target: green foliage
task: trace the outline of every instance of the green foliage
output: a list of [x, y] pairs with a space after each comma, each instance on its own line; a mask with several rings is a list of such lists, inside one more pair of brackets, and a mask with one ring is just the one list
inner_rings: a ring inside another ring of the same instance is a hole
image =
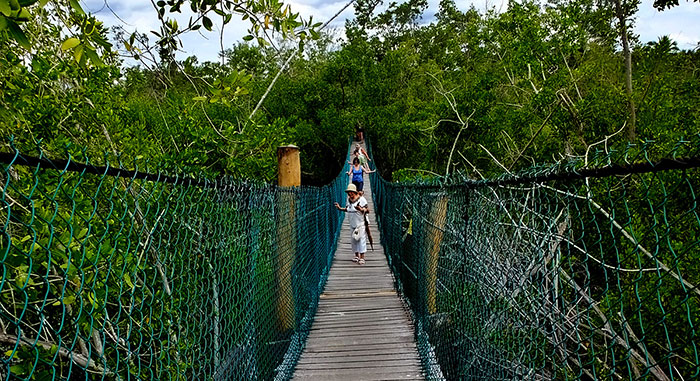
[[[612, 9], [576, 1], [553, 3], [546, 7], [534, 2], [514, 4], [506, 11], [480, 13], [473, 9], [459, 11], [452, 1], [443, 1], [435, 22], [424, 26], [416, 23], [426, 5], [419, 1], [391, 7], [375, 16], [371, 4], [358, 4], [358, 19], [348, 24], [347, 41], [336, 47], [327, 36], [308, 45], [306, 55], [297, 54], [265, 99], [254, 120], [248, 119], [285, 57], [272, 48], [240, 44], [224, 51], [222, 63], [200, 62], [191, 56], [180, 67], [167, 65], [155, 69], [121, 68], [111, 58], [103, 69], [74, 62], [76, 50], [87, 41], [79, 35], [62, 40], [58, 27], [37, 28], [39, 41], [64, 46], [58, 56], [54, 51], [37, 49], [30, 61], [8, 49], [1, 63], [4, 83], [2, 129], [15, 135], [18, 143], [32, 147], [42, 138], [49, 153], [61, 156], [66, 143], [79, 144], [92, 152], [115, 151], [132, 158], [139, 156], [162, 160], [187, 172], [225, 173], [274, 180], [274, 144], [293, 143], [302, 147], [304, 182], [322, 184], [338, 172], [346, 137], [361, 127], [375, 142], [375, 154], [386, 175], [405, 168], [411, 173], [442, 174], [463, 171], [476, 178], [525, 167], [540, 162], [585, 155], [589, 146], [610, 136], [607, 144], [625, 139], [620, 131], [628, 118], [621, 55], [617, 51]], [[634, 47], [633, 55], [638, 138], [671, 143], [698, 130], [698, 111], [693, 105], [698, 96], [697, 52], [677, 50], [669, 39]], [[168, 12], [176, 12], [179, 4], [157, 4]], [[4, 39], [6, 48], [14, 45], [13, 39]], [[50, 21], [48, 11], [36, 15]], [[32, 22], [27, 22], [24, 29], [35, 30]], [[208, 2], [205, 9], [215, 12]], [[131, 37], [127, 43], [138, 45]]]

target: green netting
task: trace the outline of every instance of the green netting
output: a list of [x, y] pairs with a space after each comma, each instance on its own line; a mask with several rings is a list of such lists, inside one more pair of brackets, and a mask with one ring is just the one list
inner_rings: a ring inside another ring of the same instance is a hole
[[697, 193], [700, 189], [700, 139], [676, 145], [671, 156], [692, 157], [688, 160], [652, 160], [656, 153], [651, 146], [633, 147], [609, 154], [601, 153], [587, 167], [578, 162], [564, 166], [540, 168], [521, 174], [488, 181], [476, 181], [454, 178], [443, 183], [388, 183], [374, 173], [371, 180], [383, 243], [400, 291], [411, 306], [419, 349], [428, 378], [491, 380], [540, 379], [550, 380], [637, 379], [686, 380], [699, 378], [697, 328], [700, 324], [700, 224]]
[[104, 167], [97, 168], [64, 161], [34, 160], [15, 151], [4, 155], [0, 179], [2, 186], [0, 250], [0, 379], [212, 379], [216, 380], [288, 378], [301, 351], [328, 273], [342, 218], [332, 203], [344, 199], [346, 167], [330, 186], [287, 189], [226, 179], [199, 181]]

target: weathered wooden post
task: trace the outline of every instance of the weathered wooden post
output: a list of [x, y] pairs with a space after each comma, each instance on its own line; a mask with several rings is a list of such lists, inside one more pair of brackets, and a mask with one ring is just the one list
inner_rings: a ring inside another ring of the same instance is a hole
[[[293, 292], [291, 282], [292, 276], [291, 272], [296, 252], [295, 192], [283, 190], [279, 194], [277, 205], [277, 237], [276, 276], [278, 286], [277, 311], [280, 326], [283, 331], [293, 328], [295, 323]], [[301, 185], [300, 155], [298, 147], [291, 145], [278, 147], [277, 153], [278, 163], [278, 186], [285, 188], [297, 187]]]
[[282, 146], [278, 147], [278, 185], [282, 187], [294, 187], [302, 185], [301, 184], [300, 154], [299, 147], [292, 145]]
[[426, 293], [427, 309], [428, 313], [432, 315], [436, 312], [437, 277], [438, 263], [440, 247], [443, 237], [444, 229], [446, 218], [448, 198], [445, 194], [437, 197], [431, 206], [430, 213], [427, 219], [428, 224], [427, 229], [427, 234], [426, 279]]

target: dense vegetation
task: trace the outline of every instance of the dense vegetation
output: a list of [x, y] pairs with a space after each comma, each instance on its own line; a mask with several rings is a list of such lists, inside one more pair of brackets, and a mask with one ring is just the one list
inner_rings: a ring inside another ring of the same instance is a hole
[[[324, 183], [336, 175], [344, 153], [346, 138], [361, 127], [374, 139], [376, 155], [386, 176], [403, 168], [405, 173], [443, 174], [463, 169], [473, 177], [503, 172], [503, 168], [517, 169], [574, 155], [584, 155], [590, 145], [612, 135], [609, 142], [651, 140], [670, 143], [700, 130], [697, 102], [700, 97], [699, 51], [682, 51], [667, 37], [643, 45], [628, 31], [637, 6], [633, 1], [623, 7], [631, 64], [631, 93], [626, 88], [625, 50], [620, 50], [620, 20], [613, 4], [572, 1], [511, 3], [504, 12], [459, 11], [453, 1], [442, 1], [435, 19], [423, 19], [426, 1], [414, 0], [375, 13], [375, 2], [357, 1], [355, 19], [347, 23], [345, 37], [338, 42], [329, 35], [307, 44], [302, 54], [293, 46], [281, 44], [261, 46], [244, 43], [227, 48], [220, 63], [200, 62], [193, 56], [179, 63], [161, 46], [136, 55], [143, 66], [124, 66], [113, 48], [102, 56], [102, 66], [76, 61], [74, 51], [64, 49], [61, 34], [51, 10], [39, 7], [25, 28], [32, 47], [28, 51], [3, 31], [0, 62], [0, 132], [15, 135], [16, 143], [31, 147], [39, 140], [52, 157], [65, 156], [62, 147], [69, 143], [95, 153], [118, 152], [127, 163], [137, 158], [188, 166], [188, 171], [229, 174], [273, 180], [274, 176], [274, 151], [277, 144], [294, 143], [302, 147], [306, 183]], [[255, 114], [249, 118], [275, 74], [290, 54], [296, 55]], [[134, 38], [102, 32], [134, 51], [141, 37]]]

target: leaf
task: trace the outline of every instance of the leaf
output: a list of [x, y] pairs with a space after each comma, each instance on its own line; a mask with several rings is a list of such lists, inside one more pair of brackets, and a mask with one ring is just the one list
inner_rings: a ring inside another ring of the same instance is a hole
[[246, 41], [250, 41], [254, 39], [254, 36], [252, 35], [247, 35], [243, 37], [243, 40]]
[[93, 36], [92, 37], [92, 41], [98, 45], [102, 46], [104, 49], [109, 50], [112, 46], [112, 44], [106, 40], [101, 36], [101, 35], [97, 34]]
[[10, 16], [11, 10], [9, 2], [9, 0], [0, 0], [0, 12], [6, 16]]
[[206, 101], [207, 99], [207, 97], [205, 96], [198, 96], [191, 99], [194, 101]]
[[31, 46], [28, 39], [20, 27], [14, 22], [10, 20], [7, 20], [8, 27], [8, 31], [11, 37], [21, 46], [26, 50], [30, 50]]
[[64, 52], [65, 51], [75, 48], [78, 45], [80, 44], [80, 40], [78, 38], [72, 37], [74, 38], [69, 38], [62, 43], [61, 48]]
[[15, 18], [15, 20], [25, 22], [30, 20], [31, 16], [31, 15], [29, 12], [26, 8], [22, 8], [19, 13]]
[[74, 11], [81, 15], [85, 15], [85, 13], [81, 6], [80, 5], [78, 0], [70, 0], [70, 4]]
[[212, 22], [208, 17], [204, 16], [203, 15], [202, 23], [205, 28], [210, 31], [212, 30], [213, 23]]
[[99, 303], [97, 301], [93, 292], [89, 292], [87, 295], [87, 297], [89, 301], [92, 305], [93, 307], [97, 308], [99, 307]]
[[[8, 28], [8, 20], [2, 15], [0, 15], [0, 31], [4, 30]], [[3, 0], [0, 0], [1, 1]]]
[[[104, 66], [104, 63], [94, 49], [90, 48], [86, 48], [84, 54], [85, 52], [86, 57], [92, 62], [92, 64], [99, 67]], [[87, 229], [82, 229], [85, 231], [87, 231]], [[82, 238], [81, 236], [79, 239]], [[80, 232], [83, 233], [82, 231]]]
[[15, 283], [19, 288], [23, 288], [25, 285], [26, 281], [29, 276], [30, 275], [23, 271], [22, 271], [18, 273], [15, 279]]
[[83, 52], [83, 45], [78, 45], [74, 50], [74, 55], [76, 62], [80, 63], [82, 58]]
[[18, 2], [20, 6], [25, 7], [31, 6], [32, 5], [38, 1], [39, 0], [19, 0]]

